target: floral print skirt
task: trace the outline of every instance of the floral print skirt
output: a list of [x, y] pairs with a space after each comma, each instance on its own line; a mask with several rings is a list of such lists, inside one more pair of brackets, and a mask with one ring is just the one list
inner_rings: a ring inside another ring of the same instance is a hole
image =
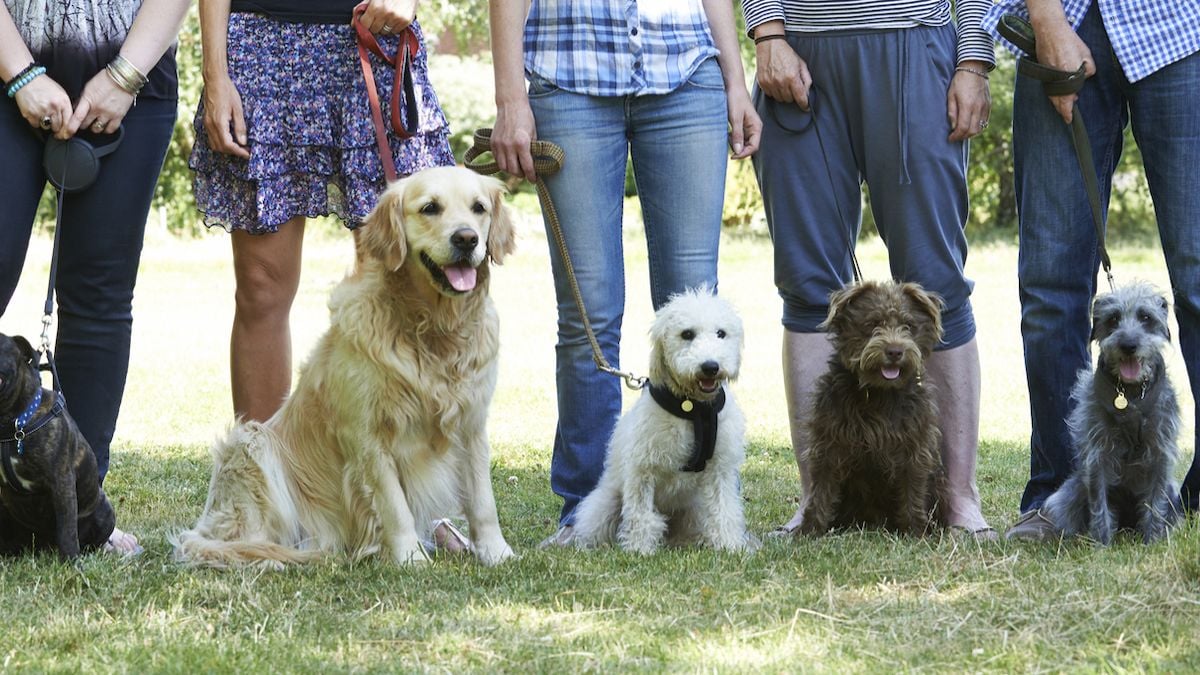
[[[241, 98], [248, 136], [249, 160], [212, 151], [203, 125], [204, 105], [202, 100], [194, 118], [195, 141], [189, 163], [194, 173], [194, 194], [206, 225], [256, 234], [273, 232], [292, 217], [335, 215], [350, 228], [358, 227], [373, 207], [386, 183], [374, 133], [371, 112], [352, 27], [348, 25], [284, 23], [256, 14], [232, 13], [228, 24], [228, 70]], [[428, 167], [455, 164], [448, 140], [448, 125], [428, 78], [427, 56], [423, 47], [412, 65], [419, 111], [419, 126], [416, 135], [404, 141], [393, 135], [388, 104], [395, 71], [374, 56], [370, 57], [397, 170], [402, 177]], [[395, 52], [399, 38], [379, 35], [380, 47], [388, 54]], [[412, 26], [424, 45], [418, 25]]]

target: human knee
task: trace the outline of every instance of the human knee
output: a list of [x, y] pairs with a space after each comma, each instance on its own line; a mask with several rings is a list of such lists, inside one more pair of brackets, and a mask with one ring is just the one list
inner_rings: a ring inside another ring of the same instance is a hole
[[289, 311], [297, 289], [296, 279], [278, 267], [260, 262], [240, 265], [236, 274], [237, 284], [235, 294], [236, 307], [239, 314], [260, 317], [268, 317], [285, 314]]

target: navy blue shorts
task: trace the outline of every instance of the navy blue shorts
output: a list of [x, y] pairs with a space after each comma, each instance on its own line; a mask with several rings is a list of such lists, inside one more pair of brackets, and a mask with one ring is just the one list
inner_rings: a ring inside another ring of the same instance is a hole
[[814, 81], [812, 113], [802, 111], [797, 105], [774, 102], [755, 87], [754, 102], [764, 124], [761, 148], [753, 157], [775, 250], [775, 281], [784, 303], [783, 324], [788, 331], [813, 334], [827, 315], [829, 294], [854, 279], [848, 246], [857, 239], [861, 218], [861, 185], [866, 182], [877, 226], [888, 248], [891, 274], [895, 279], [915, 282], [944, 299], [942, 350], [961, 346], [974, 338], [975, 326], [969, 298], [974, 284], [963, 273], [968, 248], [964, 230], [968, 209], [966, 179], [967, 143], [948, 141], [947, 92], [956, 62], [954, 27], [788, 34], [788, 42], [807, 63]]

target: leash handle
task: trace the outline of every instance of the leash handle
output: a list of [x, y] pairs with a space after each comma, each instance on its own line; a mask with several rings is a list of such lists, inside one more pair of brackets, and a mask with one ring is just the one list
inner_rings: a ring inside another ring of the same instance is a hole
[[[1018, 74], [1040, 81], [1047, 96], [1063, 96], [1077, 93], [1083, 86], [1086, 80], [1086, 72], [1083, 64], [1075, 71], [1063, 71], [1037, 63], [1036, 37], [1031, 25], [1022, 17], [1012, 14], [1002, 15], [997, 25], [998, 33], [1027, 55], [1018, 59]], [[1090, 143], [1079, 105], [1077, 100], [1072, 110], [1071, 138], [1087, 197], [1097, 239], [1097, 251], [1111, 291], [1115, 288], [1111, 260], [1105, 245], [1106, 231], [1102, 201]]]
[[[381, 48], [376, 37], [362, 24], [361, 17], [367, 9], [366, 2], [362, 2], [353, 9], [352, 22], [356, 32], [356, 42], [361, 68], [367, 91], [378, 149], [387, 182], [393, 182], [399, 178], [388, 140], [376, 83], [368, 54], [373, 53], [394, 69], [394, 80], [390, 102], [392, 129], [399, 138], [408, 139], [416, 133], [419, 125], [419, 111], [416, 99], [412, 68], [413, 61], [420, 50], [420, 43], [410, 25], [398, 33], [400, 43], [395, 54], [389, 56]], [[403, 111], [400, 103], [403, 92]]]
[[[531, 146], [536, 176], [535, 187], [567, 276], [575, 304], [579, 312], [592, 352], [594, 363], [599, 371], [621, 377], [627, 387], [633, 390], [639, 390], [646, 386], [647, 378], [612, 367], [603, 354], [589, 319], [560, 224], [557, 212], [543, 178], [559, 171], [565, 160], [565, 153], [560, 147], [550, 141], [532, 141]], [[492, 175], [500, 171], [496, 160], [486, 161], [480, 158], [491, 151], [491, 128], [480, 128], [473, 135], [473, 143], [464, 156], [464, 165], [482, 175]]]

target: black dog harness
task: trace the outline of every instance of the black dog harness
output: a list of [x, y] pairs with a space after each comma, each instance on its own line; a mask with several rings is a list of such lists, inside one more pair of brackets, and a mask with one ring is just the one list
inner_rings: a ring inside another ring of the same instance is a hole
[[652, 397], [659, 406], [676, 417], [692, 421], [695, 443], [687, 463], [679, 470], [687, 472], [703, 472], [714, 453], [716, 441], [718, 413], [724, 408], [726, 397], [723, 387], [719, 390], [715, 399], [710, 402], [695, 401], [689, 398], [678, 398], [667, 388], [650, 383], [647, 387]]
[[62, 414], [65, 409], [65, 400], [61, 393], [57, 393], [55, 403], [45, 415], [35, 419], [33, 418], [42, 402], [42, 390], [39, 386], [32, 401], [21, 414], [14, 419], [12, 437], [0, 438], [0, 467], [3, 471], [5, 480], [13, 490], [23, 494], [33, 494], [20, 483], [12, 464], [12, 450], [15, 445], [16, 456], [23, 456], [24, 439], [42, 428], [55, 418]]

